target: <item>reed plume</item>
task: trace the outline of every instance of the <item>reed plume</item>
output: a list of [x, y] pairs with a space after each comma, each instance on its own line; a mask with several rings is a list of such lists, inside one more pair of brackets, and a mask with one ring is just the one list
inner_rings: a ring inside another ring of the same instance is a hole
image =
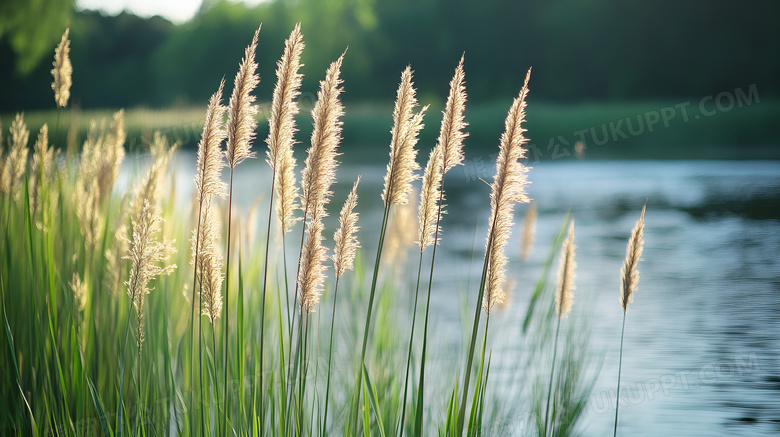
[[[132, 223], [133, 233], [129, 253], [123, 258], [131, 260], [131, 269], [128, 279], [125, 283], [131, 304], [128, 310], [128, 314], [121, 362], [119, 398], [117, 416], [117, 435], [121, 436], [123, 430], [124, 406], [123, 397], [125, 364], [128, 338], [132, 308], [135, 307], [137, 316], [137, 350], [140, 357], [144, 339], [144, 312], [145, 296], [150, 293], [149, 282], [161, 275], [170, 275], [176, 267], [176, 264], [165, 265], [168, 260], [169, 252], [175, 252], [174, 242], [165, 242], [157, 241], [156, 235], [160, 230], [159, 224], [164, 221], [159, 212], [146, 201], [138, 218], [133, 218]], [[140, 365], [138, 383], [140, 388]]]
[[73, 293], [74, 298], [74, 302], [76, 306], [77, 311], [80, 312], [84, 310], [86, 305], [87, 291], [87, 283], [81, 280], [81, 278], [78, 273], [74, 272], [71, 281], [68, 283]]
[[76, 211], [80, 229], [84, 237], [87, 248], [92, 249], [96, 249], [98, 244], [99, 232], [102, 226], [102, 218], [100, 212], [100, 193], [99, 184], [96, 179], [92, 179], [84, 181], [77, 185], [75, 193]]
[[289, 232], [297, 220], [293, 215], [299, 193], [296, 185], [295, 172], [296, 161], [293, 154], [294, 136], [297, 131], [295, 123], [295, 117], [299, 112], [299, 107], [296, 99], [300, 94], [300, 88], [303, 75], [298, 72], [301, 66], [300, 58], [304, 45], [299, 22], [286, 41], [283, 56], [278, 62], [276, 71], [277, 81], [274, 91], [272, 104], [269, 120], [269, 135], [266, 141], [268, 147], [266, 161], [271, 168], [274, 175], [275, 192], [278, 196], [276, 208], [278, 217], [282, 224], [283, 233]]
[[427, 247], [435, 243], [438, 244], [438, 234], [439, 202], [443, 200], [443, 194], [441, 191], [441, 185], [443, 174], [443, 158], [441, 145], [437, 145], [431, 150], [428, 162], [423, 174], [421, 195], [418, 215], [419, 219], [418, 231], [419, 229], [418, 243], [421, 253]]
[[170, 252], [176, 252], [172, 242], [165, 242], [157, 241], [156, 235], [160, 230], [159, 224], [164, 221], [159, 212], [146, 201], [138, 217], [132, 221], [133, 234], [128, 254], [123, 258], [131, 260], [131, 268], [128, 280], [125, 283], [128, 295], [136, 309], [138, 320], [138, 347], [141, 348], [144, 338], [143, 330], [144, 318], [144, 304], [145, 296], [150, 293], [149, 282], [158, 276], [171, 274], [177, 268], [175, 264], [166, 265]]
[[308, 315], [314, 312], [316, 304], [318, 303], [321, 295], [325, 277], [324, 273], [326, 269], [327, 249], [322, 245], [324, 225], [321, 220], [322, 213], [315, 213], [312, 220], [308, 224], [308, 231], [301, 257], [301, 266], [297, 284], [301, 288], [300, 297], [301, 312], [305, 310]]
[[414, 172], [420, 169], [416, 161], [417, 151], [414, 147], [418, 140], [417, 135], [424, 126], [422, 122], [423, 116], [428, 107], [426, 106], [416, 113], [412, 112], [417, 105], [416, 92], [413, 86], [411, 65], [402, 72], [393, 114], [393, 122], [390, 157], [385, 177], [382, 198], [386, 206], [393, 204], [406, 204], [411, 190], [411, 183], [418, 178]]
[[254, 138], [257, 125], [256, 117], [257, 109], [254, 103], [256, 99], [252, 94], [260, 79], [256, 72], [257, 66], [255, 55], [260, 27], [258, 27], [250, 44], [245, 50], [245, 54], [235, 78], [233, 91], [229, 103], [227, 129], [227, 149], [225, 153], [228, 165], [232, 169], [246, 159], [254, 158], [256, 154], [251, 151], [251, 142]]
[[571, 309], [573, 302], [573, 295], [576, 263], [574, 259], [574, 252], [576, 247], [573, 243], [574, 233], [574, 221], [571, 220], [566, 239], [565, 238], [561, 252], [561, 263], [559, 268], [557, 289], [555, 297], [556, 307], [556, 311], [560, 319], [566, 318]]
[[67, 28], [62, 36], [61, 40], [55, 50], [55, 54], [51, 73], [54, 79], [51, 86], [55, 95], [56, 106], [61, 108], [66, 107], [70, 96], [70, 88], [72, 84], [72, 65], [69, 56], [70, 49], [69, 32], [69, 28]]
[[339, 98], [343, 90], [340, 86], [343, 81], [340, 77], [340, 71], [345, 52], [329, 66], [324, 80], [320, 82], [317, 101], [311, 112], [313, 120], [313, 131], [311, 135], [311, 146], [308, 150], [305, 167], [302, 171], [302, 186], [301, 207], [305, 214], [304, 219], [313, 220], [314, 216], [324, 211], [320, 211], [320, 207], [327, 205], [333, 193], [329, 189], [335, 181], [335, 173], [337, 165], [336, 157], [340, 155], [337, 151], [341, 140], [342, 124], [341, 118], [344, 114], [343, 106]]
[[144, 176], [138, 188], [133, 206], [131, 210], [134, 217], [138, 216], [143, 206], [144, 201], [148, 201], [153, 207], [157, 205], [160, 192], [160, 184], [171, 157], [178, 146], [178, 142], [169, 148], [167, 139], [158, 132], [154, 132], [153, 141], [151, 148], [151, 152], [154, 159], [154, 162]]
[[528, 203], [530, 200], [525, 190], [528, 183], [526, 174], [529, 169], [518, 161], [526, 156], [523, 146], [528, 140], [523, 135], [526, 129], [521, 126], [525, 121], [526, 99], [531, 70], [529, 69], [522, 89], [512, 105], [505, 121], [505, 130], [501, 138], [496, 164], [496, 172], [491, 188], [491, 215], [485, 255], [489, 257], [487, 279], [485, 287], [483, 307], [488, 315], [493, 306], [505, 298], [502, 285], [505, 280], [505, 268], [507, 261], [504, 248], [510, 237], [513, 224], [514, 203]]
[[467, 98], [465, 89], [464, 56], [462, 56], [453, 76], [450, 83], [450, 89], [443, 116], [438, 143], [443, 149], [443, 173], [447, 172], [451, 169], [458, 165], [462, 165], [464, 159], [463, 140], [469, 135], [463, 131], [468, 124], [464, 120], [465, 103]]
[[7, 189], [6, 194], [10, 196], [15, 200], [18, 196], [19, 189], [21, 186], [21, 181], [27, 167], [29, 131], [25, 125], [23, 113], [17, 113], [15, 118], [10, 127], [9, 151], [4, 168], [4, 176], [5, 186]]
[[628, 310], [628, 306], [633, 300], [633, 295], [636, 290], [639, 278], [639, 273], [637, 270], [637, 266], [643, 251], [643, 239], [644, 217], [646, 205], [644, 205], [640, 217], [636, 223], [627, 246], [626, 255], [621, 271], [621, 286], [620, 303], [625, 314]]
[[535, 237], [537, 216], [538, 214], [536, 204], [534, 203], [529, 206], [524, 216], [522, 228], [521, 255], [521, 260], [527, 260], [532, 250]]
[[106, 131], [105, 119], [99, 125], [93, 120], [88, 131], [87, 138], [84, 143], [77, 178], [77, 183], [82, 193], [86, 191], [84, 187], [95, 181], [98, 187], [97, 200], [101, 204], [108, 196], [112, 190], [125, 156], [124, 144], [126, 137], [124, 126], [124, 110], [120, 110], [113, 115], [113, 119]]
[[225, 107], [221, 105], [221, 99], [224, 83], [223, 78], [217, 91], [210, 97], [203, 130], [197, 153], [197, 172], [195, 178], [195, 187], [196, 201], [199, 207], [203, 204], [204, 200], [210, 200], [213, 196], [224, 197], [228, 186], [221, 179], [221, 172], [225, 165], [221, 151], [221, 144], [227, 135], [223, 127], [223, 116], [225, 112]]
[[550, 403], [553, 390], [552, 386], [553, 382], [560, 326], [561, 320], [567, 317], [571, 309], [573, 302], [573, 295], [576, 264], [574, 257], [575, 246], [573, 242], [574, 234], [574, 223], [573, 219], [570, 223], [567, 234], [561, 249], [561, 255], [557, 286], [555, 296], [555, 308], [558, 315], [555, 337], [553, 345], [554, 350], [548, 390], [545, 415], [544, 434], [546, 436], [549, 422], [553, 421], [553, 417], [549, 417]]
[[126, 133], [124, 127], [124, 110], [122, 109], [114, 114], [113, 119], [105, 136], [100, 153], [100, 166], [98, 170], [97, 177], [99, 188], [99, 198], [101, 203], [107, 198], [110, 193], [119, 174], [122, 162], [125, 156], [124, 143], [126, 139]]
[[361, 178], [359, 175], [341, 210], [339, 218], [339, 227], [334, 234], [335, 248], [333, 258], [334, 264], [335, 276], [339, 278], [348, 270], [354, 269], [354, 261], [357, 249], [361, 247], [356, 235], [359, 230], [358, 221], [358, 212], [353, 212], [358, 200], [357, 191]]
[[42, 201], [41, 183], [49, 183], [53, 180], [59, 154], [59, 150], [49, 147], [48, 138], [48, 128], [45, 123], [41, 128], [37, 139], [34, 145], [34, 150], [31, 168], [31, 178], [30, 182], [31, 186], [31, 214], [35, 217], [35, 213]]
[[637, 270], [637, 266], [643, 250], [643, 238], [644, 218], [646, 207], [646, 203], [642, 209], [640, 216], [633, 229], [627, 246], [626, 255], [621, 271], [621, 286], [620, 301], [623, 312], [623, 317], [621, 333], [617, 387], [616, 409], [614, 431], [613, 436], [617, 435], [620, 392], [620, 384], [622, 368], [622, 358], [624, 337], [626, 316], [628, 310], [628, 306], [633, 300], [633, 295], [636, 290], [639, 278], [639, 274]]
[[202, 315], [206, 316], [213, 326], [216, 318], [220, 316], [222, 309], [222, 285], [224, 278], [222, 271], [222, 260], [217, 243], [220, 232], [220, 226], [210, 200], [206, 200], [199, 235], [200, 240], [197, 245], [193, 240], [193, 248], [197, 247], [198, 255], [193, 254], [193, 260], [198, 259], [195, 264], [196, 274], [201, 280], [201, 286], [200, 297], [203, 302]]

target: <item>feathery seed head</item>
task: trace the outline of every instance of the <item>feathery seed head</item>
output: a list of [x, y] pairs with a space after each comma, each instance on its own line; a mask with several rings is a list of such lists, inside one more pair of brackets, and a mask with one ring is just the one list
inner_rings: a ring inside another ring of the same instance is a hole
[[[31, 188], [31, 201], [32, 215], [34, 216], [38, 206], [42, 203], [42, 198], [41, 182], [48, 184], [52, 182], [57, 168], [57, 159], [59, 155], [59, 151], [49, 147], [48, 140], [48, 126], [44, 124], [39, 133], [37, 140], [34, 145], [34, 152], [31, 166], [32, 174], [30, 182]], [[50, 197], [57, 194], [50, 191]]]
[[422, 186], [419, 209], [419, 231], [418, 242], [421, 252], [427, 247], [433, 244], [439, 244], [435, 240], [436, 226], [438, 221], [439, 205], [439, 201], [442, 194], [441, 191], [443, 159], [441, 143], [431, 150], [429, 159], [425, 169], [422, 182]]
[[156, 240], [156, 234], [161, 230], [159, 225], [163, 220], [159, 212], [146, 201], [137, 219], [132, 220], [133, 236], [129, 252], [125, 259], [131, 260], [131, 268], [129, 277], [125, 284], [128, 288], [128, 294], [137, 312], [139, 323], [139, 349], [143, 341], [143, 327], [144, 313], [143, 309], [145, 296], [150, 290], [148, 285], [150, 281], [161, 275], [170, 275], [177, 265], [164, 265], [168, 260], [169, 254], [165, 252], [176, 252], [172, 242], [161, 242]]
[[257, 113], [257, 109], [254, 103], [256, 99], [252, 94], [260, 79], [256, 72], [257, 64], [255, 60], [255, 55], [260, 27], [258, 27], [250, 44], [245, 50], [245, 54], [234, 82], [234, 88], [229, 103], [227, 133], [228, 142], [225, 154], [228, 162], [228, 166], [232, 169], [244, 160], [250, 158], [254, 158], [256, 154], [251, 151], [251, 142], [254, 138], [257, 124], [255, 117]]
[[74, 302], [76, 305], [76, 307], [79, 312], [83, 311], [86, 305], [87, 291], [87, 283], [82, 281], [78, 273], [74, 272], [72, 276], [72, 280], [68, 283], [73, 293], [74, 298]]
[[325, 278], [327, 254], [326, 248], [322, 244], [324, 226], [321, 219], [324, 215], [324, 208], [320, 205], [314, 213], [308, 226], [308, 230], [301, 257], [301, 266], [298, 278], [298, 283], [301, 290], [301, 314], [305, 310], [307, 314], [313, 313], [321, 295]]
[[29, 131], [25, 125], [23, 113], [17, 113], [15, 119], [12, 123], [10, 129], [11, 136], [9, 140], [10, 149], [6, 161], [4, 172], [4, 184], [7, 189], [6, 193], [14, 198], [18, 196], [19, 189], [21, 186], [21, 180], [27, 167]]
[[210, 98], [201, 139], [198, 145], [197, 158], [197, 172], [195, 178], [196, 192], [196, 203], [200, 204], [214, 196], [224, 197], [228, 186], [220, 179], [222, 170], [225, 166], [221, 149], [221, 143], [226, 138], [227, 134], [223, 127], [223, 118], [226, 108], [220, 104], [224, 85], [224, 77], [217, 91]]
[[644, 218], [646, 207], [646, 203], [643, 207], [640, 217], [637, 221], [633, 230], [627, 246], [626, 256], [621, 271], [621, 287], [620, 302], [625, 314], [628, 310], [628, 306], [633, 300], [633, 295], [637, 288], [639, 277], [637, 266], [643, 251], [643, 238]]
[[311, 112], [314, 126], [311, 136], [311, 143], [302, 173], [302, 188], [301, 207], [306, 214], [306, 218], [310, 218], [321, 209], [324, 215], [324, 207], [329, 201], [333, 193], [330, 188], [335, 181], [336, 168], [338, 164], [335, 158], [339, 155], [337, 151], [341, 139], [343, 107], [339, 99], [342, 90], [340, 86], [343, 81], [340, 77], [340, 70], [345, 52], [337, 60], [330, 64], [324, 80], [320, 82], [317, 101]]
[[353, 211], [357, 204], [357, 188], [360, 182], [361, 178], [359, 175], [341, 210], [339, 218], [340, 225], [334, 235], [335, 247], [333, 258], [334, 262], [334, 266], [337, 278], [341, 277], [346, 271], [354, 269], [354, 259], [356, 255], [356, 251], [360, 246], [359, 242], [356, 235], [359, 229], [357, 225], [358, 217], [358, 213]]
[[573, 302], [573, 297], [576, 263], [574, 257], [576, 247], [573, 242], [574, 236], [574, 221], [571, 220], [567, 235], [561, 250], [561, 256], [555, 300], [556, 304], [556, 310], [560, 319], [566, 318], [571, 309]]
[[62, 36], [61, 41], [56, 48], [54, 57], [52, 73], [54, 79], [51, 86], [55, 95], [55, 100], [57, 107], [66, 107], [70, 96], [70, 88], [72, 84], [72, 65], [69, 56], [70, 46], [70, 42], [68, 38], [69, 34], [69, 27]]
[[443, 173], [458, 165], [462, 165], [464, 160], [463, 141], [468, 134], [462, 131], [468, 124], [464, 122], [464, 114], [466, 98], [465, 85], [465, 76], [463, 68], [464, 57], [462, 57], [453, 77], [450, 83], [450, 89], [443, 116], [438, 143], [443, 149], [442, 153], [444, 166]]
[[156, 206], [158, 202], [160, 183], [171, 156], [178, 146], [178, 143], [168, 148], [167, 139], [158, 132], [155, 132], [151, 149], [152, 154], [155, 160], [152, 166], [147, 172], [138, 188], [132, 210], [132, 216], [137, 216], [140, 214], [144, 201], [148, 201], [152, 206]]
[[214, 324], [216, 318], [220, 316], [222, 308], [222, 298], [221, 289], [224, 278], [222, 271], [222, 259], [217, 242], [220, 232], [220, 225], [212, 204], [210, 200], [204, 206], [200, 229], [200, 239], [197, 256], [192, 257], [196, 268], [196, 275], [200, 280], [201, 288], [200, 295], [203, 301], [203, 315], [209, 318], [210, 323]]
[[526, 99], [531, 70], [529, 69], [523, 87], [511, 106], [505, 122], [505, 130], [501, 137], [496, 164], [496, 172], [491, 187], [491, 212], [486, 245], [486, 255], [489, 259], [487, 276], [484, 294], [483, 307], [488, 314], [495, 303], [503, 301], [504, 295], [502, 284], [505, 280], [505, 268], [507, 261], [504, 250], [510, 236], [513, 223], [514, 202], [526, 203], [530, 201], [524, 188], [528, 184], [526, 173], [529, 169], [519, 162], [525, 155], [524, 145], [528, 140], [522, 135], [526, 131], [522, 126], [525, 120]]
[[411, 184], [417, 177], [414, 172], [420, 169], [416, 161], [417, 150], [413, 148], [418, 140], [417, 135], [424, 126], [421, 122], [428, 105], [417, 113], [412, 112], [417, 105], [416, 92], [413, 86], [412, 79], [413, 73], [409, 65], [401, 74], [401, 82], [398, 89], [393, 115], [394, 126], [391, 131], [390, 159], [384, 181], [384, 187], [382, 198], [386, 205], [397, 204], [406, 204], [411, 190]]
[[268, 147], [266, 161], [273, 171], [275, 180], [275, 189], [278, 196], [276, 208], [284, 233], [289, 232], [298, 219], [293, 217], [293, 213], [296, 208], [296, 200], [299, 195], [295, 177], [295, 171], [296, 161], [293, 154], [294, 136], [297, 131], [294, 118], [299, 112], [299, 107], [296, 99], [300, 94], [300, 88], [303, 75], [298, 72], [301, 66], [300, 57], [305, 45], [303, 41], [299, 22], [285, 42], [284, 54], [277, 64], [276, 74], [277, 78], [269, 120], [269, 135], [266, 141]]

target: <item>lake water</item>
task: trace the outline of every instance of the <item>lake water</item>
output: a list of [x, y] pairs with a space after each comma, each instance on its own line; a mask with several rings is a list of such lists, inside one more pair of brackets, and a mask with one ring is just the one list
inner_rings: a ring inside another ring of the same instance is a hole
[[[626, 323], [622, 385], [625, 399], [620, 408], [620, 435], [674, 435], [697, 436], [780, 435], [780, 192], [780, 162], [740, 161], [558, 161], [540, 163], [529, 172], [529, 193], [539, 209], [535, 249], [525, 264], [518, 262], [518, 226], [508, 246], [509, 270], [516, 283], [509, 308], [498, 317], [524, 313], [553, 237], [569, 209], [576, 223], [577, 271], [575, 306], [583, 306], [591, 316], [591, 347], [595, 356], [603, 356], [603, 363], [588, 412], [579, 429], [586, 437], [612, 434], [622, 311], [618, 302], [620, 270], [630, 232], [646, 201], [645, 248], [639, 267], [641, 278]], [[469, 166], [456, 168], [447, 176], [448, 212], [436, 264], [431, 314], [437, 331], [435, 350], [447, 350], [460, 345], [462, 325], [456, 291], [470, 281], [472, 290], [478, 281], [489, 209], [489, 188], [477, 178], [491, 179], [492, 169], [474, 167], [473, 160]], [[379, 228], [384, 159], [372, 165], [349, 161], [342, 166], [331, 212], [334, 217], [355, 177], [361, 173], [360, 203], [361, 225], [365, 231]], [[243, 187], [235, 197], [239, 205], [249, 205], [261, 191], [268, 191], [268, 167], [258, 160], [238, 166], [236, 177]], [[178, 187], [191, 187], [193, 158], [180, 154], [177, 164]], [[494, 334], [495, 355], [513, 349], [513, 337]], [[372, 260], [377, 242], [375, 232], [362, 232], [365, 255]], [[517, 223], [526, 208], [517, 208]], [[502, 390], [499, 383], [489, 389]]]

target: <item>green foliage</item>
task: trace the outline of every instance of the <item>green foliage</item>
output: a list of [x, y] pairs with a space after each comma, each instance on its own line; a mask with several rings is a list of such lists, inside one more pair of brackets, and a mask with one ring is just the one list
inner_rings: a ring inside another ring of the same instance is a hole
[[6, 38], [16, 57], [15, 68], [16, 73], [27, 74], [31, 72], [46, 55], [53, 53], [52, 48], [56, 45], [65, 29], [68, 25], [74, 8], [75, 0], [60, 0], [56, 1], [34, 0], [5, 0], [0, 5], [0, 41]]

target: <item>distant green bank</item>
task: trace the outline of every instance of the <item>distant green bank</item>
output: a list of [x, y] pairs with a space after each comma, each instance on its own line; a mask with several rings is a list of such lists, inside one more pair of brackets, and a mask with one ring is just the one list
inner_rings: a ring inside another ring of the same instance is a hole
[[[676, 101], [563, 104], [553, 104], [530, 101], [529, 106], [533, 107], [528, 116], [528, 158], [530, 162], [580, 158], [595, 159], [780, 159], [780, 100], [763, 100], [754, 88], [744, 88], [691, 100]], [[131, 151], [147, 150], [154, 132], [159, 131], [171, 140], [180, 142], [183, 148], [194, 149], [200, 137], [206, 104], [201, 108], [194, 107], [161, 109], [132, 108], [126, 110], [127, 149]], [[392, 122], [392, 108], [390, 104], [367, 103], [348, 105], [344, 119], [343, 148], [350, 151], [350, 159], [357, 159], [386, 153]], [[496, 149], [510, 100], [467, 106], [466, 117], [468, 123], [467, 154], [476, 157], [483, 156], [487, 162]], [[56, 144], [64, 145], [71, 141], [71, 147], [79, 147], [86, 137], [91, 119], [110, 119], [113, 109], [81, 111], [62, 111], [57, 126], [48, 126]], [[420, 146], [423, 151], [432, 147], [438, 134], [441, 115], [441, 102], [421, 102], [431, 105], [425, 117], [425, 128], [420, 136]], [[298, 124], [300, 130], [296, 135], [301, 153], [308, 146], [311, 124], [308, 112], [312, 102], [302, 101]], [[45, 122], [57, 119], [56, 111], [26, 112], [25, 117], [33, 133]], [[256, 142], [258, 149], [267, 135], [266, 115], [268, 106], [261, 104], [260, 119]], [[14, 114], [0, 114], [2, 128], [6, 131]]]

